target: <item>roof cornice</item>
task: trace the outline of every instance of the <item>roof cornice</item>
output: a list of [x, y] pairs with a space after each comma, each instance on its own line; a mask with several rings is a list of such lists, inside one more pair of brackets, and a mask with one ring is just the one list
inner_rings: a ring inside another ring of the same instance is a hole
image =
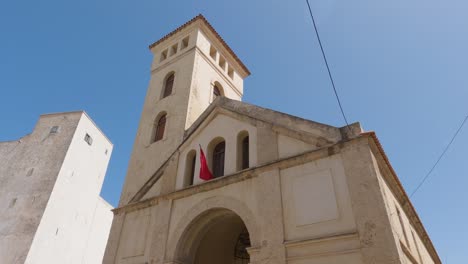
[[247, 76], [251, 74], [249, 70], [224, 40], [217, 32], [214, 28], [203, 15], [200, 14], [190, 20], [177, 28], [149, 46], [150, 50], [164, 41], [173, 36], [184, 29], [198, 21], [200, 21], [215, 37], [228, 52], [240, 66]]

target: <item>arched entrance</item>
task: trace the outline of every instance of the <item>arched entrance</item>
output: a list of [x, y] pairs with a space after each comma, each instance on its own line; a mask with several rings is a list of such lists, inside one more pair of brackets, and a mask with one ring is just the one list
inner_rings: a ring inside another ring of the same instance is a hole
[[184, 232], [177, 246], [176, 255], [177, 262], [187, 264], [246, 264], [250, 262], [250, 258], [246, 249], [251, 247], [250, 236], [246, 226], [240, 217], [231, 210], [218, 208], [212, 209], [204, 213], [195, 219]]

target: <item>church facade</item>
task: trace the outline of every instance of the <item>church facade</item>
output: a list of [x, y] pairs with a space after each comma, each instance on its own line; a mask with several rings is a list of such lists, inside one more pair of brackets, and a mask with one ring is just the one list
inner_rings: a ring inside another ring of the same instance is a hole
[[[243, 91], [243, 80], [251, 73], [203, 16], [199, 15], [150, 46], [154, 58], [151, 67], [151, 77], [119, 207], [114, 210], [114, 218], [104, 258], [104, 264], [209, 263], [265, 263], [326, 264], [345, 263], [349, 264], [374, 263], [442, 263], [418, 216], [374, 133], [363, 131], [358, 122], [345, 127], [334, 127], [241, 102]], [[215, 178], [207, 181], [199, 179], [201, 149]]]

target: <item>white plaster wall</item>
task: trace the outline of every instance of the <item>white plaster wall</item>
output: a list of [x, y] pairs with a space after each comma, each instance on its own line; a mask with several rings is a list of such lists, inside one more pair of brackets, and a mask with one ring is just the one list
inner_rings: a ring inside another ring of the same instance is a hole
[[182, 189], [187, 161], [187, 154], [192, 150], [196, 150], [196, 159], [194, 184], [199, 184], [205, 181], [199, 178], [200, 162], [200, 144], [207, 159], [210, 159], [207, 148], [209, 143], [214, 139], [218, 137], [224, 138], [226, 142], [225, 163], [225, 176], [237, 172], [237, 137], [240, 132], [247, 131], [249, 135], [249, 164], [251, 168], [257, 165], [257, 142], [256, 127], [226, 115], [222, 114], [218, 114], [205, 127], [198, 130], [197, 134], [193, 135], [189, 141], [184, 144], [184, 148], [181, 151], [177, 173], [176, 185], [176, 189]]
[[[84, 113], [83, 113], [64, 160], [53, 190], [35, 236], [25, 263], [37, 264], [48, 263], [85, 263], [85, 254], [87, 246], [97, 236], [106, 234], [92, 234], [93, 224], [101, 224], [101, 228], [108, 229], [111, 224], [111, 219], [100, 218], [98, 221], [94, 221], [97, 210], [104, 208], [96, 205], [100, 200], [99, 195], [112, 149], [111, 143]], [[94, 139], [90, 147], [83, 139], [87, 133]], [[94, 262], [88, 258], [89, 263], [99, 263], [102, 258], [103, 250]], [[99, 236], [100, 241], [105, 240]]]
[[[407, 259], [407, 263], [411, 263], [401, 248], [400, 242], [408, 249], [414, 259], [420, 263], [430, 264], [434, 262], [423, 243], [420, 237], [410, 222], [406, 214], [382, 176], [380, 170], [378, 170], [379, 183], [382, 189], [382, 193], [391, 222], [391, 226], [394, 234], [397, 245], [400, 249], [401, 259]], [[403, 224], [403, 227], [400, 222], [396, 209], [397, 207], [400, 212]], [[403, 229], [404, 227], [407, 237], [407, 241], [404, 236]]]
[[86, 247], [86, 251], [83, 260], [82, 264], [101, 264], [109, 235], [111, 224], [113, 219], [113, 215], [112, 211], [113, 207], [109, 204], [102, 198], [98, 197], [90, 232], [89, 232], [88, 239]]
[[[0, 143], [0, 263], [24, 263], [38, 226], [42, 217], [67, 151], [80, 119], [81, 112], [72, 112], [56, 114], [42, 115], [36, 125], [32, 133], [14, 142]], [[53, 126], [59, 126], [59, 132], [51, 135], [50, 131]]]

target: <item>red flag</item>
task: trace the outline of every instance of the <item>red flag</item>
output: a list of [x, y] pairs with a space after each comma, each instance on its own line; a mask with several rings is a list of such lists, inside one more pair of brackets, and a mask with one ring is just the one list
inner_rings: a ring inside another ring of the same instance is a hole
[[204, 180], [210, 180], [214, 178], [208, 167], [206, 159], [203, 151], [200, 145], [200, 172], [199, 177]]

